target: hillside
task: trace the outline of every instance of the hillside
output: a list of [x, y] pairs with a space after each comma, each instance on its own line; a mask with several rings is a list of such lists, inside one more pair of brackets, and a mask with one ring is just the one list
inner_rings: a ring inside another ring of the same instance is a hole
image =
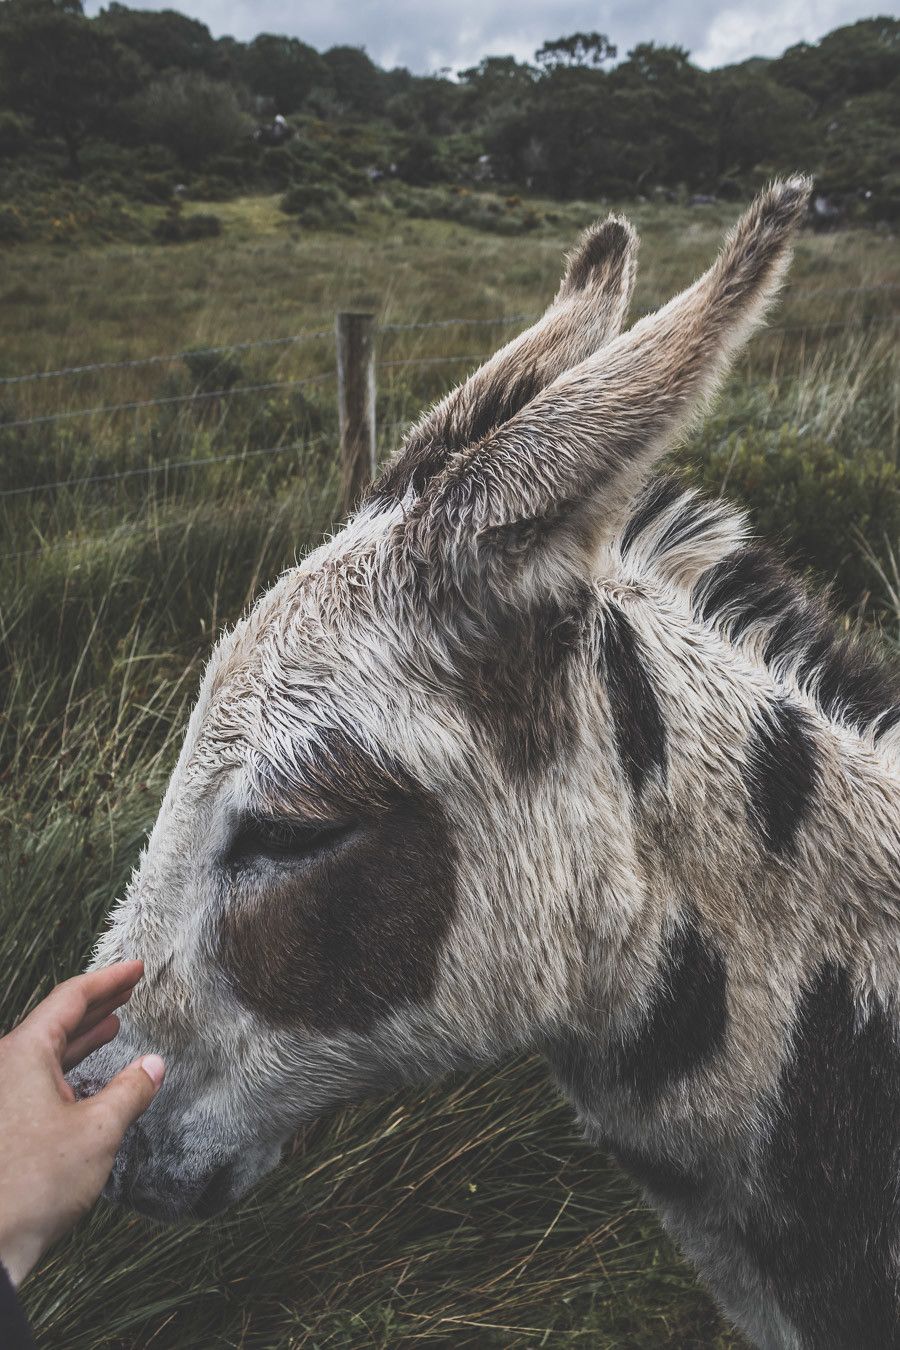
[[204, 24], [172, 11], [139, 11], [113, 2], [93, 20], [83, 15], [80, 0], [0, 0], [0, 243], [92, 236], [147, 239], [154, 223], [160, 238], [182, 239], [177, 222], [142, 221], [139, 204], [163, 207], [174, 198], [219, 201], [251, 192], [285, 192], [285, 205], [302, 223], [353, 225], [357, 204], [381, 195], [406, 214], [439, 213], [439, 206], [415, 195], [436, 188], [537, 194], [553, 198], [689, 198], [693, 193], [736, 201], [773, 172], [801, 168], [815, 174], [829, 221], [895, 222], [900, 206], [897, 146], [900, 123], [900, 21], [886, 17], [863, 20], [787, 50], [782, 56], [704, 72], [683, 49], [644, 41], [625, 54], [615, 47], [615, 34], [578, 33], [546, 41], [527, 64], [497, 53], [454, 75], [416, 76], [404, 69], [382, 70], [359, 48], [341, 45], [320, 53], [297, 38], [262, 33], [249, 43], [213, 38]]

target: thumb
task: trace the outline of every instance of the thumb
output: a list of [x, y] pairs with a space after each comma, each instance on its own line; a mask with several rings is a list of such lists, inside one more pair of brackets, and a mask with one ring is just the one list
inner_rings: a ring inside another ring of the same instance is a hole
[[163, 1081], [165, 1066], [161, 1057], [151, 1053], [136, 1060], [122, 1070], [98, 1093], [89, 1101], [93, 1111], [102, 1115], [105, 1124], [121, 1138], [127, 1129], [149, 1106]]

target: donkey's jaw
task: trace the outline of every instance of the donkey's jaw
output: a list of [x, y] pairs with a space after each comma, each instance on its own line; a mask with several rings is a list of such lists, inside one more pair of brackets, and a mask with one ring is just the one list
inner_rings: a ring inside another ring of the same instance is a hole
[[150, 1106], [124, 1135], [103, 1193], [106, 1200], [163, 1221], [206, 1218], [234, 1204], [280, 1161], [282, 1145], [291, 1131], [284, 1123], [265, 1118], [241, 1090], [248, 1066], [234, 1065], [224, 1053], [217, 1063], [209, 1047], [193, 1046], [176, 1052], [124, 1011], [120, 1033], [114, 1041], [96, 1051], [67, 1076], [78, 1098], [95, 1095], [131, 1061], [152, 1047], [161, 1049], [166, 1063], [166, 1078]]
[[236, 1203], [280, 1161], [282, 1147], [277, 1144], [254, 1144], [236, 1149], [216, 1162], [212, 1154], [203, 1165], [197, 1158], [197, 1171], [186, 1171], [183, 1160], [157, 1152], [147, 1158], [143, 1133], [139, 1123], [126, 1136], [103, 1194], [107, 1200], [155, 1219], [168, 1222], [209, 1218]]

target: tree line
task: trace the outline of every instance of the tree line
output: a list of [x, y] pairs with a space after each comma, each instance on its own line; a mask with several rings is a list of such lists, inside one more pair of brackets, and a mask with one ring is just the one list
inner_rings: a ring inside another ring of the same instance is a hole
[[815, 43], [798, 43], [776, 59], [754, 58], [707, 72], [694, 64], [685, 49], [646, 41], [623, 54], [604, 33], [577, 33], [544, 42], [530, 63], [498, 54], [460, 72], [418, 76], [403, 68], [381, 70], [359, 46], [339, 45], [321, 53], [297, 38], [263, 33], [247, 43], [212, 36], [205, 24], [171, 10], [150, 13], [113, 2], [95, 18], [85, 17], [80, 0], [0, 0], [0, 177], [22, 184], [32, 175], [98, 176], [125, 185], [177, 179], [205, 183], [206, 193], [286, 187], [295, 177], [252, 130], [280, 114], [293, 134], [290, 164], [324, 176], [345, 168], [372, 179], [391, 174], [415, 187], [487, 179], [556, 198], [624, 197], [681, 191], [737, 196], [770, 173], [802, 167], [816, 173], [821, 191], [876, 219], [895, 219], [900, 205], [897, 128], [900, 121], [900, 22], [886, 16], [838, 28]]

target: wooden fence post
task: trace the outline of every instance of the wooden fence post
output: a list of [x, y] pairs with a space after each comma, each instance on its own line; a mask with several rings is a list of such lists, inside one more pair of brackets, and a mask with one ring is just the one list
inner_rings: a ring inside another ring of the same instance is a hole
[[336, 339], [339, 418], [341, 445], [341, 515], [347, 515], [358, 502], [364, 489], [374, 476], [376, 444], [375, 403], [375, 316], [369, 313], [339, 312], [336, 317]]

